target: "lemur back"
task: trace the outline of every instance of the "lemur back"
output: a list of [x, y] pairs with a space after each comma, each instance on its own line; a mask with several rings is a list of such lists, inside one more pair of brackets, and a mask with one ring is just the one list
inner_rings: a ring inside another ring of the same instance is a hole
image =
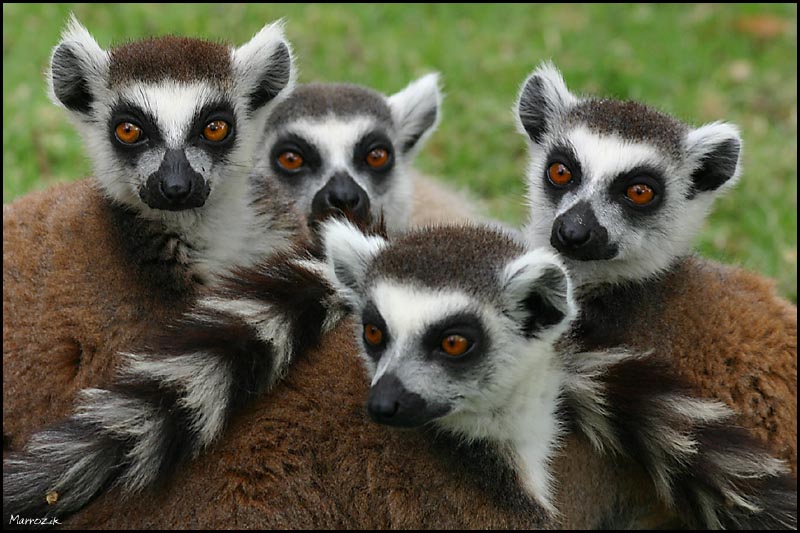
[[741, 172], [741, 138], [735, 126], [716, 122], [694, 128], [638, 102], [625, 102], [572, 95], [555, 67], [546, 63], [535, 70], [522, 86], [517, 108], [519, 127], [529, 140], [528, 198], [531, 210], [525, 233], [532, 245], [556, 250], [566, 262], [578, 286], [583, 313], [571, 338], [589, 349], [628, 346], [637, 350], [655, 350], [659, 356], [671, 358], [677, 373], [697, 386], [707, 396], [718, 398], [738, 413], [740, 423], [753, 431], [796, 471], [797, 453], [797, 308], [777, 295], [772, 283], [754, 274], [692, 256], [691, 244], [714, 200], [736, 183]]
[[[87, 390], [77, 416], [37, 436], [26, 454], [4, 460], [4, 510], [62, 516], [80, 508], [113, 482], [139, 494], [125, 518], [113, 510], [126, 495], [114, 491], [77, 516], [75, 524], [92, 527], [176, 527], [178, 523], [219, 524], [240, 527], [555, 527], [569, 525], [617, 527], [673, 524], [705, 527], [789, 524], [796, 518], [796, 493], [777, 462], [758, 449], [742, 431], [725, 426], [730, 412], [718, 403], [700, 400], [647, 355], [556, 352], [556, 342], [576, 313], [564, 267], [547, 252], [529, 251], [509, 231], [474, 227], [426, 229], [388, 243], [380, 234], [364, 234], [349, 224], [333, 221], [324, 226], [326, 266], [305, 255], [272, 258], [253, 271], [242, 271], [143, 353], [129, 355], [130, 366], [112, 390]], [[393, 432], [367, 422], [364, 403], [371, 418], [386, 425], [413, 426], [431, 423], [430, 431]], [[583, 439], [570, 439], [560, 459], [557, 445], [567, 423]], [[182, 460], [206, 451], [173, 480], [163, 480]], [[362, 336], [366, 376], [355, 359], [354, 337]], [[603, 475], [603, 487], [586, 483], [591, 475]], [[347, 307], [355, 313], [356, 325], [342, 320]], [[207, 450], [231, 421], [225, 440]], [[147, 492], [158, 479], [168, 482], [161, 491]], [[40, 498], [42, 493], [55, 495], [50, 508]], [[258, 396], [274, 386], [268, 398]]]
[[50, 78], [53, 101], [67, 110], [84, 138], [96, 172], [94, 178], [55, 187], [17, 199], [3, 209], [3, 321], [4, 447], [20, 448], [32, 431], [69, 413], [78, 389], [109, 382], [119, 358], [115, 354], [158, 326], [181, 315], [201, 287], [215, 283], [218, 277], [236, 265], [247, 265], [271, 252], [287, 248], [295, 236], [305, 231], [290, 202], [275, 190], [254, 200], [247, 181], [257, 132], [263, 130], [268, 111], [292, 85], [292, 58], [279, 24], [268, 26], [241, 48], [178, 37], [166, 37], [130, 43], [105, 51], [74, 18], [53, 53]]

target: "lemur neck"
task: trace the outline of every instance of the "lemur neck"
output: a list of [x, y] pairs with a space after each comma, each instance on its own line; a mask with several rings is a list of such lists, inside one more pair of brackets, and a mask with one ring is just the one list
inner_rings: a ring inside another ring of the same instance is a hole
[[547, 512], [555, 514], [556, 510], [553, 502], [553, 482], [550, 470], [551, 458], [558, 444], [562, 430], [558, 417], [558, 410], [564, 377], [564, 373], [555, 359], [551, 359], [547, 367], [530, 373], [520, 382], [507, 410], [504, 414], [504, 424], [507, 428], [507, 440], [522, 483], [529, 492]]
[[183, 211], [168, 211], [145, 208], [138, 213], [138, 219], [149, 227], [149, 237], [163, 245], [161, 256], [165, 264], [172, 263], [173, 267], [184, 271], [185, 275], [196, 283], [202, 285], [215, 283], [220, 277], [236, 267], [249, 267], [272, 252], [287, 248], [290, 237], [289, 232], [284, 229], [273, 228], [275, 214], [265, 209], [256, 209], [252, 204], [253, 198], [248, 176], [229, 176], [212, 191], [205, 205], [200, 208]]
[[552, 478], [550, 471], [550, 461], [560, 439], [562, 425], [557, 418], [565, 378], [565, 373], [556, 357], [552, 355], [538, 360], [522, 371], [518, 369], [514, 372], [513, 385], [502, 390], [489, 390], [486, 394], [502, 401], [481, 414], [462, 414], [446, 422], [449, 430], [470, 440], [484, 440], [490, 442], [505, 456], [518, 475], [519, 481], [528, 494], [548, 513], [554, 514]]

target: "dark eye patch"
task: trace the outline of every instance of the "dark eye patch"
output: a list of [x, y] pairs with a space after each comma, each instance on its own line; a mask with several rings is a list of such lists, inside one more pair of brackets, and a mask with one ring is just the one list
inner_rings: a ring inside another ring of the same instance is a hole
[[372, 345], [366, 342], [362, 342], [368, 355], [377, 362], [379, 360], [391, 339], [386, 322], [373, 302], [371, 300], [365, 307], [362, 313], [362, 325], [370, 324], [379, 328], [382, 332], [382, 342], [378, 345]]
[[[429, 354], [447, 367], [456, 367], [477, 359], [487, 350], [487, 338], [482, 322], [476, 315], [466, 312], [455, 314], [427, 327], [421, 339], [421, 347], [424, 352]], [[458, 358], [454, 358], [444, 353], [441, 347], [442, 340], [451, 335], [457, 335], [466, 338], [470, 343], [470, 347], [466, 353]]]
[[[657, 211], [662, 204], [666, 196], [666, 189], [663, 171], [654, 166], [640, 166], [620, 174], [614, 178], [608, 189], [608, 193], [612, 202], [620, 203], [623, 207], [623, 213], [625, 217], [634, 219], [649, 215]], [[633, 184], [644, 184], [651, 188], [655, 194], [653, 198], [648, 204], [641, 206], [636, 205], [626, 199], [626, 190]]]
[[[150, 113], [128, 102], [120, 101], [113, 106], [108, 123], [108, 131], [112, 147], [120, 158], [133, 165], [141, 153], [149, 147], [163, 142], [162, 136], [155, 119]], [[116, 137], [115, 130], [117, 125], [124, 122], [130, 122], [141, 128], [143, 135], [142, 140], [133, 144], [126, 144], [119, 141]]]
[[[392, 170], [395, 161], [394, 152], [394, 148], [388, 136], [383, 131], [375, 130], [366, 134], [356, 143], [353, 153], [353, 161], [355, 168], [361, 172], [365, 172], [377, 180], [385, 176]], [[388, 153], [388, 160], [384, 165], [377, 169], [372, 167], [366, 162], [367, 156], [371, 151], [379, 148], [385, 149]]]
[[[213, 160], [218, 161], [224, 159], [225, 155], [233, 149], [236, 136], [236, 120], [233, 105], [229, 102], [223, 100], [207, 104], [196, 112], [192, 120], [192, 125], [188, 133], [188, 143], [201, 148], [211, 154]], [[202, 132], [210, 122], [218, 120], [226, 122], [229, 127], [229, 132], [226, 138], [219, 142], [210, 142], [205, 139]]]
[[[273, 171], [276, 175], [286, 180], [286, 182], [295, 185], [300, 183], [298, 178], [320, 170], [322, 166], [322, 159], [320, 153], [313, 145], [297, 134], [291, 133], [286, 133], [279, 136], [273, 145], [270, 151], [270, 164]], [[286, 152], [293, 152], [299, 155], [303, 158], [303, 165], [299, 168], [295, 170], [288, 170], [280, 166], [278, 162], [279, 156]]]
[[[549, 150], [547, 157], [545, 161], [544, 170], [542, 178], [545, 182], [544, 187], [545, 192], [553, 205], [557, 205], [565, 193], [580, 186], [582, 179], [582, 168], [575, 152], [571, 145], [567, 144], [558, 144]], [[562, 186], [557, 186], [552, 183], [548, 177], [549, 167], [555, 163], [563, 163], [572, 174], [572, 179], [569, 184]]]

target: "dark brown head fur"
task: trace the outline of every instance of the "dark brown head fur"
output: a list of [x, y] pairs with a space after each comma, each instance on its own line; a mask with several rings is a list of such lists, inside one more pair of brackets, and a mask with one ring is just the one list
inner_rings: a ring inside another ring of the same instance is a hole
[[211, 81], [219, 85], [229, 84], [233, 78], [231, 62], [231, 48], [225, 44], [174, 36], [164, 36], [132, 42], [113, 48], [110, 52], [110, 80], [116, 87], [131, 81], [157, 82], [166, 79], [184, 82], [188, 82], [200, 80]]
[[412, 232], [400, 238], [389, 248], [379, 253], [367, 274], [367, 280], [377, 275], [389, 279], [417, 281], [427, 287], [437, 289], [448, 286], [455, 277], [453, 273], [458, 273], [459, 284], [453, 288], [479, 291], [483, 295], [496, 293], [497, 274], [505, 263], [524, 253], [522, 246], [510, 236], [489, 228], [478, 226], [462, 226], [456, 231], [447, 227], [437, 227]]
[[639, 141], [650, 142], [674, 155], [681, 155], [683, 148], [682, 143], [688, 128], [683, 124], [672, 117], [638, 102], [607, 99], [588, 99], [582, 101], [569, 110], [567, 118], [571, 123], [585, 123], [590, 129], [603, 134], [616, 134], [624, 138]]

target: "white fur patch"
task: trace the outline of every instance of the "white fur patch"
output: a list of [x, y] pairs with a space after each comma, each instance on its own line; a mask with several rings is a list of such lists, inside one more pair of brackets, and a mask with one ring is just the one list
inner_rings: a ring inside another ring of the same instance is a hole
[[405, 154], [409, 158], [413, 157], [437, 128], [441, 118], [441, 106], [443, 97], [440, 87], [440, 73], [430, 73], [412, 82], [402, 90], [388, 97], [387, 102], [392, 111], [393, 117], [398, 129], [398, 149], [410, 141], [414, 142], [413, 147]]
[[361, 298], [360, 289], [369, 266], [376, 255], [387, 245], [387, 241], [379, 236], [367, 236], [351, 223], [337, 219], [326, 220], [320, 231], [324, 244], [326, 261], [330, 268], [328, 276], [332, 279], [337, 290], [348, 300], [356, 306]]
[[205, 353], [199, 352], [163, 359], [135, 354], [125, 354], [128, 359], [128, 366], [122, 371], [129, 375], [148, 378], [162, 382], [178, 385], [183, 392], [179, 403], [194, 413], [192, 424], [198, 434], [201, 447], [208, 445], [218, 436], [224, 423], [224, 416], [227, 406], [229, 393], [232, 385], [230, 371], [225, 363]]

